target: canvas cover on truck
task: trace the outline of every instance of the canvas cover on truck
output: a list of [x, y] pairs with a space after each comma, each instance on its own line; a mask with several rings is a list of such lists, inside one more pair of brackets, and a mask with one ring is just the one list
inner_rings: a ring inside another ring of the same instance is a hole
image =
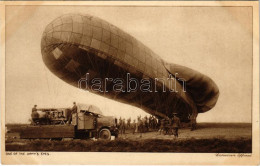
[[97, 107], [93, 105], [85, 104], [78, 103], [77, 105], [77, 109], [78, 113], [83, 111], [87, 111], [95, 114], [102, 115], [103, 115], [102, 111]]

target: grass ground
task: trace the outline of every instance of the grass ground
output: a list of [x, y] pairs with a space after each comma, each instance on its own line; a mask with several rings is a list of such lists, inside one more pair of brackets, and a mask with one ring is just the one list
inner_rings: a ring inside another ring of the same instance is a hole
[[139, 140], [135, 140], [120, 139], [112, 141], [103, 141], [83, 140], [61, 141], [37, 140], [30, 141], [25, 144], [6, 144], [6, 151], [62, 151], [85, 152], [190, 152], [197, 153], [195, 152], [206, 153], [250, 153], [252, 145], [251, 144], [251, 139], [242, 138], [235, 140], [230, 140], [214, 138], [212, 139], [205, 139], [171, 140], [153, 139]]
[[73, 140], [54, 141], [46, 140], [25, 140], [19, 139], [19, 134], [17, 134], [19, 127], [15, 126], [9, 127], [9, 129], [13, 128], [15, 132], [8, 133], [6, 140], [6, 150], [9, 151], [73, 151], [82, 152], [80, 151], [89, 152], [189, 152], [198, 153], [196, 152], [205, 153], [250, 153], [252, 148], [251, 131], [251, 124], [210, 124], [204, 123], [198, 125], [198, 129], [194, 131], [190, 131], [189, 129], [180, 129], [179, 135], [179, 139], [173, 139], [173, 136], [165, 135], [160, 135], [157, 131], [144, 133], [140, 138], [140, 133], [132, 134], [131, 130], [128, 130], [126, 134], [119, 135], [119, 139], [112, 141], [104, 141], [82, 140], [73, 139]]

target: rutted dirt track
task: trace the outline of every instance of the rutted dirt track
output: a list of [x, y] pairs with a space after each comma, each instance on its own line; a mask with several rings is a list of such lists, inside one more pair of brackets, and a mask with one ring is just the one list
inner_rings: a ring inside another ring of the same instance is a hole
[[161, 134], [155, 131], [141, 134], [140, 133], [132, 134], [132, 130], [127, 130], [125, 134], [120, 134], [118, 140], [108, 141], [94, 141], [90, 139], [86, 140], [80, 140], [78, 139], [58, 141], [42, 140], [24, 140], [17, 138], [20, 135], [16, 133], [8, 133], [6, 139], [6, 150], [9, 151], [87, 151], [93, 151], [97, 152], [101, 151], [114, 152], [203, 152], [226, 153], [242, 153], [251, 152], [251, 124], [214, 124], [204, 123], [198, 125], [198, 129], [194, 131], [190, 131], [189, 129], [179, 129], [179, 139], [174, 139], [173, 136]]

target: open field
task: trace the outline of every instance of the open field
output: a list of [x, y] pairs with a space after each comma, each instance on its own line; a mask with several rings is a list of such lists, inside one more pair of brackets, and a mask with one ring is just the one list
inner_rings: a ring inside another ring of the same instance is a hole
[[[240, 138], [251, 138], [251, 124], [235, 123], [222, 124], [206, 123], [200, 123], [202, 124], [198, 124], [198, 126], [196, 130], [192, 131], [191, 132], [189, 128], [184, 128], [179, 130], [179, 139], [192, 139], [190, 138], [199, 139], [210, 139], [214, 138], [225, 139], [232, 139], [232, 140]], [[161, 136], [159, 132], [148, 132], [144, 134], [143, 133], [141, 138], [140, 135], [142, 135], [138, 133], [136, 134], [132, 134], [131, 131], [127, 131], [125, 135], [120, 135], [121, 138], [128, 139], [135, 139], [133, 140], [140, 139], [173, 139], [173, 136], [165, 135], [161, 134]]]
[[90, 139], [86, 140], [70, 139], [60, 141], [46, 140], [27, 140], [19, 139], [19, 127], [15, 126], [7, 127], [11, 132], [7, 133], [6, 142], [6, 150], [9, 151], [78, 151], [109, 152], [193, 152], [216, 153], [250, 153], [252, 148], [251, 133], [251, 124], [224, 124], [202, 123], [198, 125], [198, 129], [194, 131], [191, 131], [187, 128], [179, 130], [179, 139], [174, 139], [173, 136], [167, 135], [161, 135], [156, 131], [144, 133], [141, 135], [140, 133], [132, 134], [132, 130], [128, 130], [125, 134], [119, 135], [118, 140], [108, 141], [95, 141]]
[[26, 143], [14, 144], [6, 144], [6, 151], [62, 151], [85, 152], [184, 152], [217, 153], [251, 153], [251, 139], [243, 139], [231, 140], [221, 139], [215, 138], [217, 139], [199, 139], [177, 140], [173, 141], [173, 140], [154, 139], [138, 140], [132, 140], [120, 139], [113, 141], [102, 141], [84, 140], [62, 141], [36, 140], [31, 141]]

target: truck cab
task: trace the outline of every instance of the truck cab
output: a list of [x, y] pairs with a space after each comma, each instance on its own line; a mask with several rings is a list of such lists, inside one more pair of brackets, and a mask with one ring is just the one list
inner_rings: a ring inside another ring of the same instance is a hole
[[85, 137], [85, 136], [89, 137], [93, 137], [101, 139], [110, 140], [112, 135], [113, 136], [118, 137], [118, 130], [116, 126], [116, 122], [114, 117], [112, 116], [104, 116], [100, 109], [97, 107], [93, 105], [79, 104], [77, 104], [77, 113], [72, 114], [72, 125], [74, 125], [76, 129], [76, 133], [77, 137]]

